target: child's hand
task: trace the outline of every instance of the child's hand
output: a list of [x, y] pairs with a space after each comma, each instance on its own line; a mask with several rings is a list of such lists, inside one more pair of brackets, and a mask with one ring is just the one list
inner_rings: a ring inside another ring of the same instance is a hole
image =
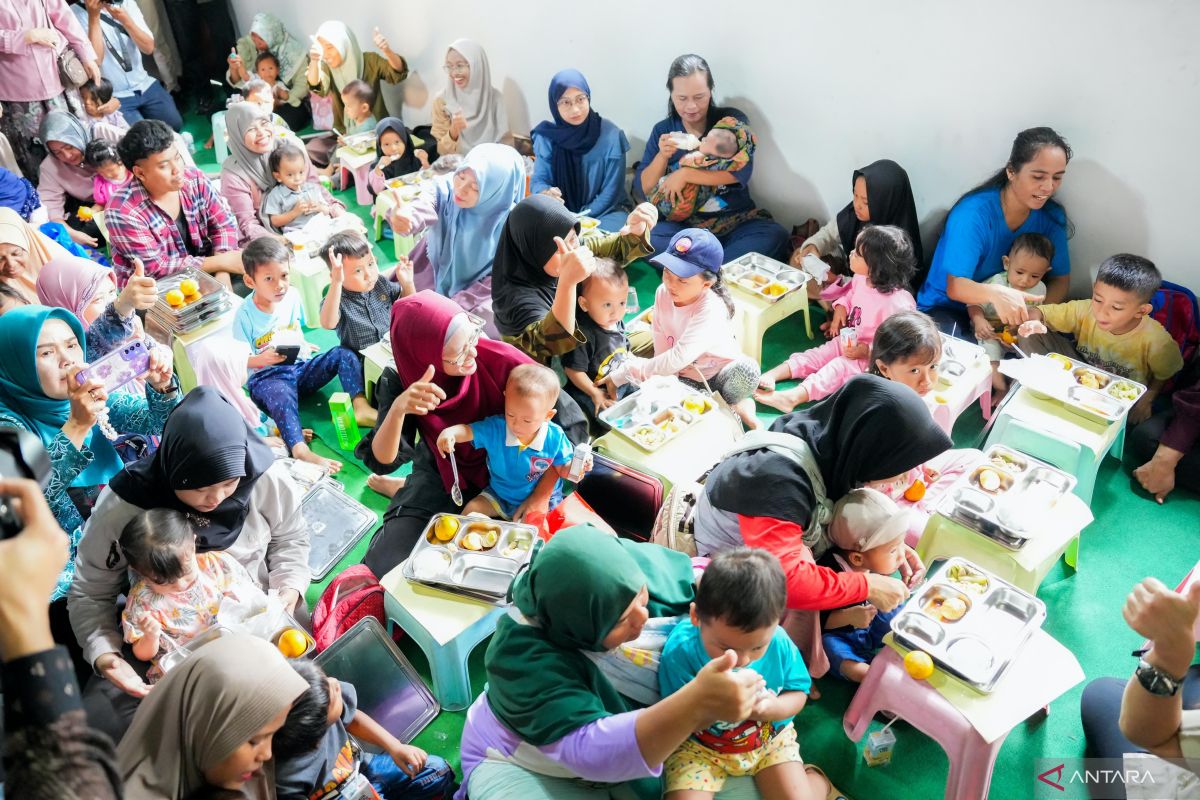
[[397, 766], [410, 777], [414, 777], [425, 768], [427, 753], [418, 747], [398, 743], [395, 747], [389, 750], [389, 755]]
[[845, 612], [850, 624], [854, 627], [859, 629], [869, 627], [871, 623], [879, 611], [874, 605], [867, 604], [848, 609]]
[[146, 375], [146, 381], [156, 392], [163, 393], [170, 386], [173, 376], [173, 355], [171, 350], [163, 346], [156, 346], [150, 348], [148, 371]]
[[606, 410], [615, 404], [615, 398], [610, 397], [606, 390], [598, 389], [592, 393], [591, 397], [597, 413]]
[[793, 251], [789, 261], [789, 265], [798, 268], [802, 265], [803, 259], [808, 255], [819, 255], [818, 249], [813, 245], [808, 245]]
[[333, 217], [339, 217], [346, 213], [346, 211], [344, 207], [337, 205], [325, 205], [325, 213]]
[[1018, 336], [1023, 338], [1034, 335], [1045, 334], [1049, 331], [1043, 321], [1030, 319], [1020, 324], [1017, 330]]
[[139, 625], [142, 631], [144, 639], [154, 643], [156, 650], [158, 647], [162, 630], [161, 624], [152, 617], [146, 617]]
[[444, 457], [453, 452], [456, 443], [456, 439], [451, 428], [447, 428], [440, 433], [437, 440], [437, 447]]
[[266, 367], [277, 365], [285, 361], [286, 357], [277, 352], [273, 347], [268, 347], [258, 354], [249, 358], [247, 364], [249, 369], [260, 369]]
[[334, 252], [330, 253], [330, 274], [331, 288], [343, 286], [344, 276], [343, 259], [340, 253]]
[[848, 317], [848, 312], [845, 306], [835, 306], [833, 314], [829, 321], [826, 333], [827, 337], [832, 338], [839, 335], [841, 328], [844, 327]]
[[403, 287], [408, 287], [413, 284], [414, 276], [414, 267], [412, 261], [405, 257], [398, 257], [395, 269], [395, 280]]
[[615, 401], [617, 392], [617, 388], [615, 381], [611, 375], [606, 375], [594, 381], [594, 385], [603, 391], [604, 395], [608, 398]]
[[423, 169], [428, 169], [430, 165], [428, 153], [424, 150], [419, 148], [415, 150], [415, 156]]
[[672, 205], [679, 204], [682, 200], [682, 193], [684, 189], [688, 184], [687, 177], [681, 170], [677, 170], [666, 175], [662, 180], [659, 186], [658, 191], [669, 200]]
[[973, 328], [976, 339], [980, 342], [997, 338], [997, 335], [992, 326], [985, 318], [980, 318], [974, 321]]
[[776, 387], [776, 379], [771, 375], [767, 373], [763, 373], [759, 378], [758, 387], [760, 391], [767, 392], [773, 392]]
[[763, 688], [757, 696], [749, 719], [760, 722], [772, 722], [778, 720], [781, 715], [777, 709], [778, 695], [769, 689]]
[[517, 523], [522, 522], [527, 515], [533, 513], [544, 515], [549, 513], [549, 498], [537, 499], [536, 493], [530, 495], [527, 499], [520, 504], [514, 513], [512, 521]]
[[403, 236], [409, 235], [413, 231], [414, 223], [412, 217], [404, 210], [397, 207], [393, 211], [389, 219], [389, 222], [395, 234]]
[[870, 354], [870, 349], [868, 345], [862, 342], [857, 342], [849, 345], [842, 343], [842, 354], [845, 358], [858, 360], [862, 360], [868, 358]]

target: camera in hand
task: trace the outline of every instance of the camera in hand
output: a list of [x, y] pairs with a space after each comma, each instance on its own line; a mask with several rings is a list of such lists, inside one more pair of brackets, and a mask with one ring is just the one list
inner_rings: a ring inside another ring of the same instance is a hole
[[[50, 463], [48, 455], [39, 437], [31, 432], [14, 428], [0, 427], [0, 478], [8, 479], [15, 478], [33, 479], [44, 489], [50, 474]], [[9, 538], [18, 534], [25, 527], [6, 497], [0, 496], [0, 538]]]

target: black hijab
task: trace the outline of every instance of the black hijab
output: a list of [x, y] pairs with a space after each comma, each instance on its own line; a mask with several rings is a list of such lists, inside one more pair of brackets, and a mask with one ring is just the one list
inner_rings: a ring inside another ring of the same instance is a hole
[[375, 127], [377, 157], [371, 166], [372, 171], [377, 166], [383, 155], [381, 140], [384, 133], [390, 131], [397, 133], [405, 145], [405, 152], [396, 160], [391, 162], [382, 170], [386, 179], [391, 179], [418, 171], [423, 168], [415, 153], [415, 147], [409, 131], [401, 119], [394, 117], [385, 117]]
[[914, 199], [908, 175], [900, 165], [885, 158], [853, 172], [852, 188], [859, 177], [865, 178], [866, 182], [870, 220], [864, 224], [854, 214], [853, 201], [839, 212], [836, 219], [840, 239], [847, 256], [853, 251], [858, 233], [867, 225], [892, 225], [904, 229], [912, 239], [917, 266], [923, 265], [923, 251]]
[[[192, 390], [170, 414], [165, 424], [159, 448], [153, 456], [127, 466], [110, 481], [111, 489], [125, 501], [142, 509], [169, 508], [185, 513], [197, 528], [197, 551], [225, 550], [237, 540], [249, 510], [250, 497], [258, 478], [274, 463], [274, 454], [233, 405], [215, 387], [199, 386]], [[199, 512], [178, 499], [173, 490], [206, 487], [235, 477], [241, 478], [236, 490], [213, 511]]]
[[[953, 447], [950, 437], [935, 423], [923, 400], [908, 386], [871, 374], [852, 377], [838, 392], [804, 410], [782, 415], [769, 429], [803, 438], [811, 449], [826, 484], [827, 497], [835, 501], [860, 484], [900, 475]], [[770, 517], [796, 523], [805, 529], [809, 525], [815, 500], [809, 480], [803, 470], [789, 458], [764, 449], [738, 454], [720, 463], [705, 482], [708, 498], [716, 508], [745, 516]]]
[[579, 226], [575, 215], [560, 202], [538, 193], [525, 199], [512, 208], [502, 231], [492, 268], [492, 291], [494, 319], [500, 334], [507, 336], [516, 336], [526, 328], [544, 318], [554, 302], [557, 279], [545, 273], [544, 264], [557, 252], [554, 237], [566, 237], [573, 229], [578, 232]]

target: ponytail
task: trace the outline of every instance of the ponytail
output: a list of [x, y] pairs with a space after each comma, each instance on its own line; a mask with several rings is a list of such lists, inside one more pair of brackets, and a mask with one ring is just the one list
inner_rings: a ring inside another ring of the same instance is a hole
[[704, 280], [712, 280], [713, 284], [709, 287], [724, 303], [727, 309], [729, 318], [732, 320], [736, 312], [734, 302], [728, 287], [724, 282], [721, 273], [705, 270], [700, 274]]

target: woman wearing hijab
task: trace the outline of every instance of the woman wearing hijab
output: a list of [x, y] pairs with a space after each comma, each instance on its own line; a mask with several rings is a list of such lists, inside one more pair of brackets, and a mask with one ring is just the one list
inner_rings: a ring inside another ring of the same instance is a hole
[[[0, 425], [28, 430], [38, 435], [50, 455], [51, 475], [44, 491], [59, 523], [77, 544], [85, 516], [80, 509], [89, 509], [103, 487], [123, 468], [121, 458], [103, 430], [107, 427], [109, 435], [135, 433], [153, 437], [162, 433], [168, 414], [181, 400], [168, 358], [155, 354], [144, 395], [122, 392], [107, 395], [99, 381], [91, 380], [81, 385], [74, 378], [75, 371], [87, 365], [84, 330], [78, 319], [65, 309], [31, 305], [11, 310], [0, 317], [0, 379]], [[69, 561], [53, 599], [65, 598], [76, 566]]]
[[[49, 261], [39, 274], [36, 287], [38, 302], [46, 306], [62, 308], [72, 313], [82, 324], [86, 332], [87, 353], [94, 362], [131, 338], [145, 338], [144, 329], [136, 311], [145, 304], [139, 302], [139, 295], [145, 292], [144, 288], [132, 280], [118, 295], [113, 269], [76, 256], [66, 255]], [[155, 296], [153, 286], [149, 292]]]
[[512, 143], [503, 96], [491, 83], [490, 69], [486, 53], [475, 41], [460, 39], [451, 44], [447, 51], [443, 67], [448, 79], [446, 88], [435, 97], [433, 102], [431, 134], [436, 141], [439, 154], [465, 153], [480, 143]]
[[[286, 138], [303, 150], [302, 144], [292, 136], [281, 137], [273, 124], [271, 114], [253, 103], [242, 102], [232, 105], [226, 113], [229, 155], [222, 164], [220, 190], [237, 220], [239, 233], [239, 247], [243, 247], [254, 239], [274, 234], [263, 225], [260, 213], [263, 197], [277, 183], [269, 167], [270, 154], [282, 138]], [[310, 164], [306, 190], [320, 197], [325, 204], [344, 209], [342, 202], [333, 198], [320, 183], [316, 172]]]
[[37, 277], [43, 268], [50, 260], [70, 255], [63, 247], [23, 220], [18, 213], [8, 208], [0, 208], [0, 281], [15, 289], [30, 303], [38, 302], [36, 290]]
[[533, 195], [520, 202], [510, 213], [501, 235], [493, 267], [492, 295], [495, 323], [503, 339], [543, 363], [574, 349], [582, 339], [575, 319], [577, 286], [590, 274], [592, 256], [609, 257], [624, 265], [651, 252], [649, 235], [659, 215], [652, 205], [642, 203], [629, 214], [620, 232], [591, 236], [580, 242], [578, 218], [560, 202], [546, 195]]
[[[804, 612], [837, 608], [868, 601], [884, 612], [892, 609], [906, 596], [904, 585], [892, 578], [874, 574], [834, 572], [813, 562], [828, 549], [816, 491], [808, 473], [788, 454], [764, 447], [726, 457], [710, 474], [695, 507], [693, 520], [697, 554], [707, 556], [735, 546], [761, 547], [779, 556], [788, 578], [788, 609]], [[799, 438], [808, 448], [824, 483], [824, 496], [834, 502], [857, 486], [889, 481], [952, 447], [951, 439], [934, 421], [919, 396], [907, 386], [873, 375], [856, 376], [836, 393], [805, 410], [782, 415], [769, 429]], [[791, 632], [804, 653], [811, 674], [819, 678], [829, 667], [820, 646], [820, 630], [814, 613], [795, 615]], [[906, 574], [916, 561], [910, 549]]]
[[241, 90], [256, 73], [256, 60], [263, 53], [272, 53], [278, 64], [278, 80], [287, 86], [288, 98], [276, 110], [292, 130], [300, 130], [308, 126], [312, 118], [306, 100], [309, 90], [306, 74], [307, 50], [301, 41], [291, 36], [283, 24], [275, 15], [260, 11], [254, 16], [248, 35], [237, 39], [236, 53], [229, 56], [226, 80], [235, 89]]
[[269, 641], [242, 634], [223, 637], [206, 646], [166, 675], [142, 704], [116, 750], [126, 800], [182, 800], [205, 795], [204, 790], [225, 790], [253, 800], [269, 800], [276, 797], [270, 739], [283, 724], [292, 705], [309, 686]]
[[[387, 181], [427, 168], [432, 158], [436, 158], [436, 148], [429, 142], [417, 147], [409, 130], [402, 120], [396, 117], [384, 117], [375, 127], [376, 143], [376, 158], [368, 174], [368, 184], [373, 197], [385, 191]], [[388, 154], [385, 150], [385, 144], [394, 149], [398, 144], [402, 146], [402, 152]]]
[[40, 224], [48, 220], [47, 213], [33, 184], [28, 180], [0, 165], [0, 208], [12, 210], [23, 220], [35, 224]]
[[534, 555], [530, 568], [513, 584], [514, 609], [500, 619], [486, 655], [487, 689], [468, 710], [461, 751], [464, 780], [458, 798], [481, 800], [520, 797], [608, 798], [619, 784], [660, 775], [663, 761], [693, 732], [719, 719], [746, 719], [760, 680], [752, 671], [732, 672], [732, 652], [712, 661], [678, 692], [646, 708], [634, 709], [599, 669], [594, 658], [638, 637], [648, 618], [685, 614], [695, 594], [690, 558], [653, 544], [634, 544], [583, 525], [561, 531]]
[[414, 266], [414, 282], [417, 290], [433, 288], [440, 294], [453, 300], [463, 309], [483, 319], [487, 333], [495, 335], [492, 307], [492, 278], [493, 259], [508, 214], [524, 195], [525, 169], [521, 156], [510, 146], [488, 143], [471, 150], [452, 176], [439, 177], [414, 203], [394, 210], [390, 222], [396, 235], [408, 235], [429, 230], [410, 255]]
[[629, 144], [622, 130], [591, 108], [591, 90], [585, 78], [577, 69], [559, 71], [551, 80], [548, 97], [552, 118], [537, 125], [532, 133], [536, 161], [531, 181], [531, 191], [561, 199], [569, 210], [599, 219], [601, 230], [618, 230], [624, 223], [627, 213], [627, 198], [625, 184], [626, 160]]
[[287, 610], [303, 614], [302, 597], [310, 580], [308, 533], [300, 505], [303, 494], [282, 463], [276, 466], [273, 452], [253, 431], [236, 408], [213, 387], [200, 386], [192, 390], [166, 421], [159, 447], [153, 456], [129, 465], [115, 476], [96, 502], [77, 556], [77, 577], [71, 588], [70, 620], [89, 664], [119, 689], [134, 696], [144, 696], [149, 689], [122, 657], [122, 638], [114, 610], [117, 597], [126, 586], [128, 566], [116, 542], [126, 523], [145, 509], [168, 508], [185, 513], [197, 528], [197, 551], [224, 550], [239, 561], [264, 589], [278, 590]]
[[[333, 109], [333, 127], [335, 131], [346, 131], [341, 90], [353, 80], [361, 80], [370, 85], [376, 95], [371, 114], [378, 120], [388, 115], [380, 88], [381, 81], [396, 85], [407, 77], [408, 67], [403, 57], [391, 50], [387, 40], [377, 28], [373, 31], [373, 42], [382, 55], [372, 52], [362, 52], [355, 35], [343, 22], [330, 20], [321, 24], [315, 35], [315, 42], [310, 49], [306, 80], [311, 92], [321, 97], [330, 97]], [[327, 165], [336, 145], [336, 135], [328, 135], [309, 140], [308, 147], [311, 158], [317, 166], [323, 167]]]
[[908, 175], [904, 169], [894, 161], [882, 159], [853, 172], [852, 181], [853, 199], [832, 220], [803, 242], [793, 255], [791, 261], [793, 266], [799, 266], [802, 258], [810, 253], [819, 257], [833, 256], [841, 259], [853, 251], [857, 235], [866, 225], [892, 225], [904, 229], [912, 240], [917, 264], [923, 264], [923, 252], [915, 203]]

